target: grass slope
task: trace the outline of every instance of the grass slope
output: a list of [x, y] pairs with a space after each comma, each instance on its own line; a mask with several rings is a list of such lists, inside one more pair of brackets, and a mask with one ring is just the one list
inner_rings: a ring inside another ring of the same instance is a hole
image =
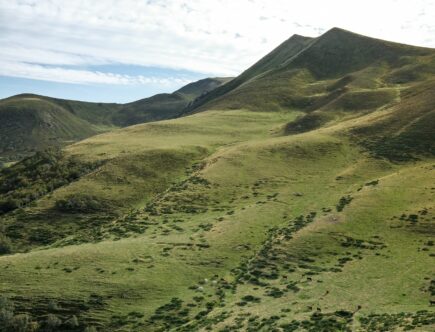
[[[213, 109], [176, 119], [136, 125], [95, 136], [69, 146], [59, 154], [31, 158], [1, 171], [0, 200], [21, 199], [21, 203], [1, 216], [0, 265], [2, 324], [12, 330], [21, 324], [41, 330], [74, 331], [192, 331], [431, 331], [435, 326], [434, 296], [435, 174], [433, 147], [433, 99], [432, 55], [399, 56], [400, 67], [376, 62], [352, 67], [353, 73], [318, 79], [309, 69], [283, 70], [267, 79], [252, 79], [225, 96], [219, 103], [247, 105], [236, 110]], [[244, 99], [255, 82], [264, 85], [255, 101]], [[277, 77], [292, 84], [276, 88]], [[300, 93], [285, 97], [285, 89]], [[253, 113], [252, 102], [260, 103]]]

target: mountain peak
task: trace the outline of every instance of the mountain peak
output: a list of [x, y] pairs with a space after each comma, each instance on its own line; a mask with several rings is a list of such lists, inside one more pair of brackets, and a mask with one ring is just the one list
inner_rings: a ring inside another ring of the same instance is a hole
[[337, 33], [346, 33], [355, 35], [357, 34], [348, 30], [343, 29], [338, 27], [334, 27], [330, 29], [326, 32], [323, 34], [328, 34], [328, 33], [332, 34]]
[[402, 56], [407, 55], [424, 55], [433, 50], [418, 47], [400, 44], [369, 37], [339, 28], [335, 27], [318, 37], [294, 59], [287, 66], [296, 67], [303, 67], [308, 69], [318, 78], [329, 78], [338, 77], [344, 74], [359, 70], [380, 61], [384, 61], [388, 63], [393, 63]]
[[317, 40], [321, 40], [327, 42], [331, 42], [334, 40], [339, 40], [346, 41], [358, 39], [375, 42], [382, 42], [389, 43], [387, 42], [379, 39], [373, 38], [353, 32], [351, 31], [336, 27], [333, 27], [321, 35], [322, 36], [317, 37]]
[[293, 41], [293, 42], [297, 41], [301, 41], [313, 39], [312, 37], [309, 37], [298, 34], [294, 34], [289, 38], [288, 38], [286, 42]]

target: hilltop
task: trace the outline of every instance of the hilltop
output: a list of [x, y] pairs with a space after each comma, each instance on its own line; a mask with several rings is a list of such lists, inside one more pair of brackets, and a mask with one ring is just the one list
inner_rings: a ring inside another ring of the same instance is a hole
[[228, 78], [207, 78], [187, 85], [171, 94], [161, 94], [126, 104], [102, 103], [95, 103], [53, 98], [31, 94], [23, 94], [0, 100], [0, 156], [7, 160], [18, 160], [35, 152], [49, 147], [64, 146], [96, 134], [138, 123], [174, 118], [194, 99], [205, 94], [229, 80]]
[[10, 327], [25, 316], [42, 330], [79, 331], [95, 328], [102, 331], [432, 331], [435, 324], [434, 296], [435, 176], [435, 50], [382, 41], [335, 28], [316, 38], [293, 36], [238, 77], [194, 99], [189, 87], [181, 91], [192, 99], [175, 119], [137, 124], [87, 138], [59, 150], [44, 151], [0, 171], [0, 251], [1, 306]]

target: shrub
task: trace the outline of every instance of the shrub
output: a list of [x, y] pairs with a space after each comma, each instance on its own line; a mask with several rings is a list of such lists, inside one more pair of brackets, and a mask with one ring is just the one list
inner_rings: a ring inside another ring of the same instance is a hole
[[57, 304], [56, 301], [52, 300], [50, 300], [48, 304], [48, 309], [51, 311], [57, 310], [59, 309]]
[[97, 329], [93, 326], [89, 326], [85, 328], [84, 332], [97, 332]]
[[13, 331], [22, 332], [27, 332], [31, 324], [31, 319], [29, 315], [27, 314], [21, 314], [14, 316], [12, 320], [12, 325], [15, 330]]
[[276, 298], [279, 298], [283, 296], [284, 294], [285, 293], [281, 290], [275, 287], [272, 287], [271, 289], [267, 291], [265, 295]]
[[242, 297], [242, 300], [246, 302], [253, 302], [258, 303], [262, 300], [259, 298], [251, 295], [247, 295]]
[[346, 205], [350, 204], [350, 202], [354, 199], [350, 196], [348, 195], [340, 198], [339, 202], [336, 206], [336, 208], [337, 212], [341, 212], [344, 208]]
[[74, 328], [79, 326], [79, 321], [78, 319], [74, 314], [66, 323], [68, 326]]
[[408, 217], [408, 219], [409, 221], [414, 223], [418, 221], [418, 215], [414, 214], [410, 214]]
[[11, 242], [9, 238], [4, 235], [0, 234], [0, 255], [8, 254], [11, 253]]
[[56, 331], [56, 328], [60, 326], [62, 323], [62, 322], [57, 316], [53, 314], [49, 314], [47, 317], [47, 321], [46, 322], [48, 329], [52, 331]]
[[19, 202], [14, 199], [10, 198], [0, 201], [0, 214], [4, 214], [16, 209], [19, 207]]
[[0, 298], [0, 331], [7, 331], [12, 325], [14, 314], [13, 309], [14, 311], [13, 305], [8, 299], [2, 296]]

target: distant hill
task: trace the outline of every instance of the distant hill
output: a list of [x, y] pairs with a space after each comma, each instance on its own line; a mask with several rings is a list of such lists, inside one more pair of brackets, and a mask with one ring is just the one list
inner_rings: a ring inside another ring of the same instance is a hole
[[209, 92], [227, 82], [230, 81], [230, 78], [207, 78], [187, 85], [171, 94], [160, 94], [130, 103], [122, 105], [117, 113], [112, 116], [113, 123], [120, 126], [125, 126], [152, 121], [164, 120], [173, 118], [179, 115], [194, 99], [205, 95]]
[[187, 85], [172, 94], [161, 94], [126, 104], [104, 103], [95, 103], [53, 98], [31, 94], [23, 94], [0, 100], [0, 156], [7, 160], [15, 160], [39, 150], [53, 146], [62, 146], [111, 129], [151, 121], [174, 118], [194, 99], [210, 91], [228, 81], [228, 78], [208, 78]]
[[[59, 100], [41, 96], [25, 94], [12, 97], [0, 101], [0, 156], [18, 159], [35, 151], [52, 146], [60, 146], [80, 140], [108, 129], [111, 123], [103, 119], [101, 114], [107, 111], [113, 112], [117, 106], [113, 104], [101, 106], [97, 104], [67, 101]], [[98, 115], [100, 119], [96, 120]]]

